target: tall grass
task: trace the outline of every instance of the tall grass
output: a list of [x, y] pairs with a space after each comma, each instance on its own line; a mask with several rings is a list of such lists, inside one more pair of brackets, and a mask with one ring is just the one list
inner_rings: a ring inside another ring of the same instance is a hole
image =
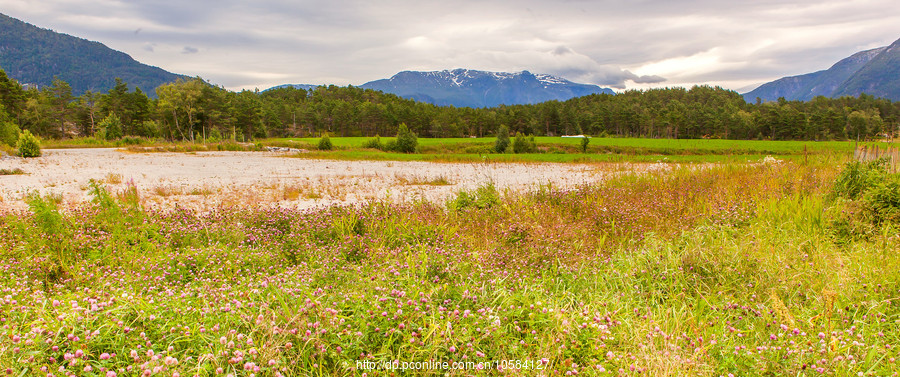
[[[5, 294], [0, 362], [15, 375], [54, 373], [138, 375], [142, 373], [197, 375], [389, 375], [388, 370], [357, 370], [357, 361], [517, 361], [522, 369], [503, 372], [515, 375], [858, 375], [888, 375], [897, 371], [900, 269], [897, 234], [839, 241], [828, 221], [831, 205], [826, 195], [839, 170], [831, 164], [785, 164], [683, 168], [667, 174], [633, 175], [567, 191], [549, 186], [518, 195], [484, 188], [456, 195], [455, 204], [373, 202], [357, 206], [300, 211], [270, 208], [217, 208], [201, 214], [184, 209], [162, 212], [140, 208], [131, 194], [106, 193], [96, 185], [95, 203], [63, 213], [40, 201], [28, 212], [5, 217], [0, 224], [0, 262], [8, 272], [0, 278]], [[61, 229], [76, 250], [102, 250], [102, 254], [83, 253], [66, 266], [68, 273], [42, 287], [31, 283], [42, 263], [31, 256], [48, 248], [47, 237]], [[502, 374], [493, 370], [393, 371], [398, 375], [443, 374]]]

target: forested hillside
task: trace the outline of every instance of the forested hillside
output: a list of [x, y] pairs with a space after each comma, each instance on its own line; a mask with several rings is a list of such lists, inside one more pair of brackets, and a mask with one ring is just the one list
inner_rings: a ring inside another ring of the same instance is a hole
[[146, 65], [138, 62], [126, 54], [109, 48], [103, 44], [40, 28], [13, 18], [0, 14], [0, 66], [12, 77], [23, 83], [45, 86], [50, 85], [55, 76], [66, 81], [77, 95], [89, 90], [104, 92], [114, 87], [116, 77], [122, 78], [131, 85], [152, 93], [158, 85], [182, 77], [159, 68]]
[[623, 92], [617, 95], [598, 94], [581, 97], [562, 102], [552, 101], [531, 105], [502, 106], [482, 109], [441, 107], [355, 87], [321, 87], [310, 90], [285, 87], [259, 93], [251, 91], [231, 92], [196, 78], [163, 85], [156, 90], [159, 99], [152, 99], [139, 90], [130, 90], [128, 84], [121, 80], [108, 92], [75, 96], [68, 84], [60, 79], [41, 89], [24, 90], [14, 81], [0, 73], [0, 102], [7, 129], [10, 124], [44, 137], [61, 138], [99, 135], [105, 137], [133, 136], [160, 137], [175, 140], [194, 140], [204, 138], [251, 140], [256, 138], [310, 136], [326, 132], [339, 136], [394, 135], [402, 122], [421, 137], [456, 137], [492, 135], [503, 124], [513, 132], [540, 135], [580, 134], [664, 138], [709, 138], [799, 140], [864, 139], [897, 130], [900, 117], [900, 104], [866, 95], [833, 99], [818, 97], [809, 102], [789, 101], [749, 104], [736, 92], [706, 86]]

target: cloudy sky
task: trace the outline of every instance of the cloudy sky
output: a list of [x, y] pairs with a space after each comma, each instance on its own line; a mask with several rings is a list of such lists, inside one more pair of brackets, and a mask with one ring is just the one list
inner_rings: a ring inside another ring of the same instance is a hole
[[0, 12], [41, 27], [97, 41], [124, 52], [142, 62], [174, 72], [203, 78], [232, 90], [264, 88], [286, 83], [358, 85], [406, 70], [438, 70], [460, 68], [513, 72], [522, 70], [559, 75], [570, 80], [621, 89], [709, 84], [744, 91], [769, 80], [823, 69], [859, 50], [887, 45], [900, 38], [900, 1], [894, 0], [595, 0], [493, 0], [471, 1], [336, 0], [326, 1], [247, 0], [0, 0]]

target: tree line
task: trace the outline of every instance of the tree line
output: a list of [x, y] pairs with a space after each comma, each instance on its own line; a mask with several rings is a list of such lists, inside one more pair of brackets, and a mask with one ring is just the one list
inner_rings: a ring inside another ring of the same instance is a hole
[[325, 132], [334, 136], [362, 136], [395, 135], [401, 123], [421, 137], [443, 137], [492, 136], [504, 126], [512, 133], [553, 136], [578, 134], [662, 138], [696, 138], [808, 140], [870, 139], [897, 132], [900, 121], [900, 104], [866, 95], [833, 99], [818, 97], [809, 102], [786, 101], [747, 103], [738, 93], [717, 87], [702, 86], [628, 91], [615, 95], [597, 94], [561, 101], [483, 108], [441, 107], [371, 90], [354, 87], [325, 86], [310, 90], [285, 87], [260, 92], [247, 90], [234, 92], [212, 85], [200, 78], [183, 79], [156, 87], [155, 98], [117, 78], [115, 87], [105, 93], [86, 92], [76, 97], [65, 81], [55, 79], [48, 87], [24, 89], [0, 69], [0, 136], [25, 129], [44, 138], [94, 137], [112, 139], [127, 136], [162, 138], [170, 140], [227, 140], [248, 141], [261, 138], [318, 136]]

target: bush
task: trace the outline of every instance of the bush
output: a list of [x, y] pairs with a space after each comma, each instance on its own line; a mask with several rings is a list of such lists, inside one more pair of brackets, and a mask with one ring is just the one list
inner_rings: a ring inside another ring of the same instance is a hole
[[845, 167], [837, 179], [832, 189], [831, 195], [831, 199], [838, 198], [844, 198], [852, 200], [859, 198], [866, 190], [875, 186], [879, 181], [883, 181], [887, 173], [886, 168], [886, 160], [878, 160], [870, 162], [853, 162], [847, 163]]
[[496, 137], [495, 147], [494, 149], [496, 153], [505, 153], [509, 146], [510, 142], [509, 134], [509, 130], [506, 125], [501, 125], [498, 130]]
[[417, 136], [412, 132], [408, 128], [405, 123], [401, 123], [398, 130], [396, 141], [396, 151], [403, 153], [415, 153], [417, 146]]
[[27, 130], [26, 130], [19, 135], [17, 144], [17, 148], [19, 152], [19, 156], [27, 158], [36, 157], [40, 157], [41, 153], [39, 140]]
[[320, 150], [326, 151], [331, 150], [333, 149], [333, 145], [327, 133], [324, 133], [318, 143], [317, 148]]
[[834, 202], [827, 212], [828, 225], [838, 242], [849, 240], [866, 239], [876, 234], [879, 227], [886, 224], [900, 224], [900, 175], [887, 173], [885, 159], [871, 162], [852, 162], [847, 164], [836, 180], [829, 198]]
[[536, 153], [536, 145], [533, 134], [527, 137], [520, 132], [517, 132], [513, 144], [513, 152], [517, 154], [522, 153]]
[[448, 202], [447, 207], [452, 210], [461, 210], [472, 207], [480, 209], [490, 208], [500, 203], [500, 195], [493, 183], [489, 183], [478, 188], [473, 192], [461, 191], [457, 193], [456, 197]]
[[106, 140], [113, 140], [121, 138], [123, 135], [122, 124], [120, 119], [115, 113], [111, 113], [99, 123], [99, 127], [105, 131], [105, 136]]
[[863, 198], [864, 207], [870, 220], [876, 224], [881, 224], [887, 222], [896, 223], [900, 223], [900, 176], [893, 175], [886, 180], [878, 182], [874, 187], [864, 193]]
[[591, 140], [587, 137], [582, 137], [580, 145], [581, 145], [582, 153], [587, 153], [587, 148], [590, 141]]
[[376, 135], [374, 139], [370, 139], [364, 142], [362, 145], [363, 148], [369, 148], [374, 149], [383, 150], [386, 148], [385, 147], [382, 143], [379, 135]]

